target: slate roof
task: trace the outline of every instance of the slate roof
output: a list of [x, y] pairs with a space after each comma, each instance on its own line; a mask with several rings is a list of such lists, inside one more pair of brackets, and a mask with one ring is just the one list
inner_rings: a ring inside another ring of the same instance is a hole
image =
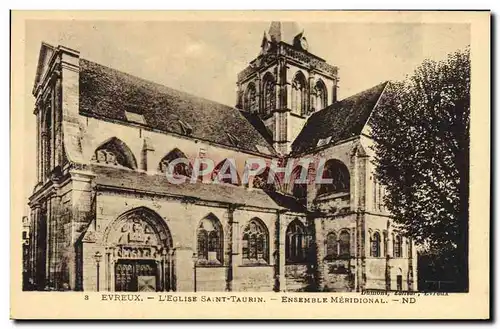
[[335, 143], [360, 134], [384, 89], [388, 82], [384, 82], [369, 89], [339, 101], [311, 115], [304, 127], [292, 144], [292, 153], [296, 154], [312, 150], [318, 147], [318, 141], [330, 137], [329, 144]]
[[241, 111], [241, 113], [264, 138], [268, 143], [272, 145], [273, 141], [273, 140], [272, 134], [261, 119], [257, 114], [246, 111]]
[[96, 165], [90, 165], [90, 169], [96, 176], [94, 182], [99, 185], [149, 192], [167, 194], [175, 196], [184, 197], [201, 200], [245, 205], [271, 209], [287, 209], [298, 212], [305, 211], [304, 207], [299, 204], [295, 198], [274, 192], [268, 192], [258, 189], [249, 189], [245, 187], [228, 184], [210, 184], [198, 182], [192, 185], [189, 181], [183, 184], [171, 184], [165, 175], [153, 175], [125, 169]]
[[[119, 71], [84, 59], [80, 59], [80, 114], [120, 121], [125, 123], [132, 122], [136, 124], [142, 124], [136, 120], [128, 122], [126, 112], [141, 114], [144, 119], [143, 125], [161, 131], [180, 134], [184, 134], [180, 120], [192, 127], [191, 137], [227, 146], [258, 153], [262, 153], [257, 146], [269, 155], [277, 154], [271, 145], [237, 109], [205, 99], [130, 75]], [[228, 134], [236, 136], [238, 140], [235, 146]]]

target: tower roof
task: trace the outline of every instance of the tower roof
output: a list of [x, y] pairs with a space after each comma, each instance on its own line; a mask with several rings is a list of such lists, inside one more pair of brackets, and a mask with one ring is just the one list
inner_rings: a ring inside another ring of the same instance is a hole
[[282, 41], [292, 45], [295, 37], [300, 34], [303, 33], [303, 29], [295, 22], [287, 22], [273, 21], [270, 26], [268, 34], [272, 41], [278, 42]]

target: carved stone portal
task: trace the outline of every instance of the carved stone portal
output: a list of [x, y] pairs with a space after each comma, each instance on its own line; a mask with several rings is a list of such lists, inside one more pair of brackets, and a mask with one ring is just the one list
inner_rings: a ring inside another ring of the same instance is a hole
[[126, 244], [136, 244], [157, 245], [162, 244], [159, 237], [156, 233], [152, 226], [148, 223], [140, 218], [132, 215], [122, 222], [118, 230], [119, 235], [116, 240], [116, 243], [121, 245]]
[[171, 257], [172, 245], [171, 235], [162, 218], [152, 211], [146, 208], [137, 208], [119, 218], [109, 229], [106, 240], [107, 266], [109, 275], [107, 285], [111, 291], [169, 291], [174, 289], [173, 258]]

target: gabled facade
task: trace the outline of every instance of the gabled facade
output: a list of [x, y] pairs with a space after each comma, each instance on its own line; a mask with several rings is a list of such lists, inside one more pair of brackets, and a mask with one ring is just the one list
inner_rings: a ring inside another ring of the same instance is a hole
[[[337, 69], [309, 52], [303, 31], [288, 23], [273, 22], [263, 38], [261, 55], [238, 75], [238, 100], [236, 109], [153, 83], [81, 58], [79, 52], [65, 47], [42, 44], [33, 94], [36, 99], [37, 135], [37, 183], [29, 200], [32, 221], [29, 257], [29, 274], [38, 290], [51, 289], [126, 291], [345, 291], [368, 289], [416, 290], [416, 257], [412, 242], [399, 235], [383, 205], [383, 188], [374, 181], [368, 126], [369, 117], [383, 93], [387, 83], [340, 101], [336, 101]], [[249, 157], [294, 167], [291, 177], [267, 170], [245, 182], [245, 164]], [[214, 161], [214, 171], [183, 184], [173, 184], [168, 176], [190, 177], [198, 168], [195, 162], [181, 162], [171, 166], [177, 159], [207, 158]], [[326, 159], [320, 175], [332, 179], [332, 184], [296, 183], [295, 179], [304, 173], [310, 178], [318, 175], [314, 168], [300, 163], [304, 158]], [[218, 173], [233, 167], [237, 173], [235, 181], [215, 179]], [[276, 177], [273, 184], [268, 184], [268, 175]]]

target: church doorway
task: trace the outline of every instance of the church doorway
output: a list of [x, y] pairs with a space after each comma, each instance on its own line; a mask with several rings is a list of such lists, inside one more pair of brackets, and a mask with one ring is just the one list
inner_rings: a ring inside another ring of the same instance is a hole
[[402, 291], [402, 275], [397, 275], [396, 280], [397, 278], [397, 289], [398, 291]]
[[146, 292], [157, 291], [161, 289], [160, 285], [159, 270], [155, 262], [150, 260], [127, 260], [121, 259], [116, 262], [115, 269], [115, 291], [131, 291]]
[[175, 282], [172, 241], [169, 229], [163, 219], [152, 210], [141, 207], [130, 211], [121, 216], [108, 228], [106, 239], [107, 243], [105, 260], [106, 264], [106, 285], [108, 291], [134, 291], [139, 292], [162, 291], [175, 291]]

